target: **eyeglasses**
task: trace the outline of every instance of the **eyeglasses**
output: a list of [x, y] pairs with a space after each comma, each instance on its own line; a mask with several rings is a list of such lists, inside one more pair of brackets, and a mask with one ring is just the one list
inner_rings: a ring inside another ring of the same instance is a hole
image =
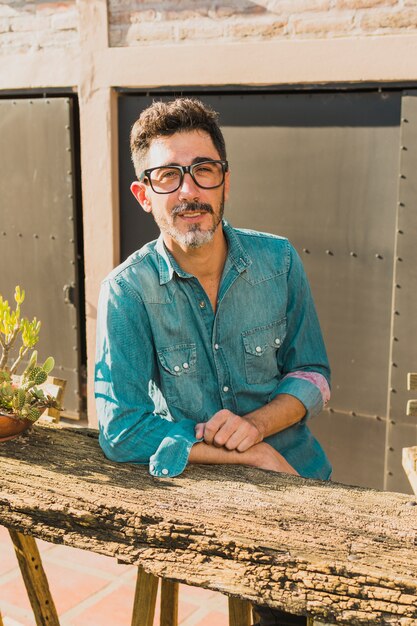
[[223, 184], [225, 178], [225, 174], [228, 170], [228, 162], [221, 160], [211, 160], [200, 162], [186, 166], [165, 166], [152, 168], [144, 170], [138, 180], [141, 182], [149, 183], [155, 193], [164, 194], [171, 193], [179, 189], [182, 185], [185, 173], [189, 173], [192, 179], [197, 186], [204, 189], [211, 189], [219, 187]]

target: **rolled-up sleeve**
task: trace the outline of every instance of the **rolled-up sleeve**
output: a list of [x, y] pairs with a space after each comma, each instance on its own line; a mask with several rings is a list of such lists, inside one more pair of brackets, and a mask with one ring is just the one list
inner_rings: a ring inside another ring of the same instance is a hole
[[289, 244], [288, 296], [287, 305], [287, 325], [286, 336], [282, 346], [278, 353], [278, 367], [283, 376], [274, 395], [283, 394], [290, 394], [300, 400], [306, 408], [305, 420], [319, 413], [330, 398], [330, 370], [327, 355], [318, 319], [309, 284], [302, 263], [295, 249]]
[[159, 388], [159, 376], [156, 365], [155, 350], [152, 339], [152, 333], [146, 309], [138, 294], [121, 279], [109, 278], [102, 283], [98, 307], [96, 344], [95, 395], [99, 426], [99, 441], [105, 455], [112, 461], [148, 464], [151, 475], [164, 477], [175, 476], [181, 473], [186, 466], [191, 448], [198, 440], [195, 436], [195, 422], [185, 418], [174, 421]]

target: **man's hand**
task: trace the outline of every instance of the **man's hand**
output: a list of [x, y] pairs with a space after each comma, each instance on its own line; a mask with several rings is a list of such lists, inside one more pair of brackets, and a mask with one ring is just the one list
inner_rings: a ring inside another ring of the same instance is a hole
[[239, 416], [226, 409], [222, 409], [213, 415], [209, 421], [204, 423], [198, 423], [195, 428], [196, 438], [203, 438], [205, 443], [218, 447], [223, 447], [229, 450], [236, 450], [239, 452], [244, 452], [264, 439], [261, 432], [251, 419]]

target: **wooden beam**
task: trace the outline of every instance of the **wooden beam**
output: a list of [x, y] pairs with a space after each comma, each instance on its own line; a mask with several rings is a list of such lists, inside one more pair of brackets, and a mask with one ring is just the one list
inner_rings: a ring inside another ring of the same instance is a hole
[[142, 566], [152, 575], [218, 591], [258, 604], [262, 604], [339, 625], [409, 625], [417, 623], [417, 510], [415, 497], [403, 494], [382, 492], [237, 466], [189, 466], [180, 477], [161, 479], [150, 476], [146, 467], [110, 462], [104, 456], [98, 444], [96, 432], [50, 425], [35, 425], [30, 435], [0, 444], [0, 524], [45, 540], [112, 556], [123, 562]]
[[147, 572], [139, 565], [136, 586], [131, 626], [153, 626], [157, 593], [158, 587], [158, 578]]
[[178, 626], [178, 600], [179, 586], [178, 582], [165, 579], [162, 579], [161, 584], [161, 609], [160, 626]]
[[10, 536], [12, 540], [22, 575], [32, 608], [37, 626], [59, 626], [59, 621], [57, 612], [50, 591], [49, 586], [38, 549], [34, 538], [28, 535], [24, 535], [14, 530], [9, 530]]
[[229, 597], [228, 601], [229, 613], [229, 626], [251, 626], [252, 622], [252, 609], [250, 604], [246, 601], [239, 598]]

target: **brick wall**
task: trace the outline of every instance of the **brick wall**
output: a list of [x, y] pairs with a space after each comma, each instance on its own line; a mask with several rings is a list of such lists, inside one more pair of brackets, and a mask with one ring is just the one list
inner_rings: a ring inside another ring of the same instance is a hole
[[19, 0], [0, 0], [0, 54], [22, 53], [44, 49], [69, 47], [78, 44], [78, 14], [76, 6], [76, 0], [63, 0], [59, 2], [44, 2], [37, 0], [30, 2]]
[[[108, 0], [109, 16], [109, 37], [111, 46], [130, 46], [157, 43], [175, 43], [255, 40], [349, 37], [417, 32], [417, 0], [158, 0]], [[39, 0], [0, 0], [0, 54], [29, 52], [47, 48], [66, 48], [78, 44], [78, 16], [76, 0], [62, 0], [58, 3]]]
[[225, 41], [315, 38], [331, 38], [417, 32], [417, 0], [224, 0], [113, 0], [108, 0], [110, 25], [110, 46], [126, 46], [150, 44], [155, 41], [182, 44], [187, 42], [220, 40]]

